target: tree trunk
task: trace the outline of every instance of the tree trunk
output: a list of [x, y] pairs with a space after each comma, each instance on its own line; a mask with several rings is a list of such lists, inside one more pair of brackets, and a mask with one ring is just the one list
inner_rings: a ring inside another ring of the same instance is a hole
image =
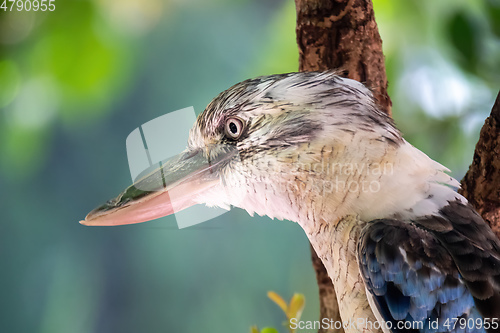
[[[392, 103], [387, 93], [387, 81], [381, 40], [375, 19], [371, 0], [296, 0], [297, 24], [296, 30], [299, 53], [299, 71], [338, 70], [339, 74], [364, 83], [371, 88], [381, 109], [390, 115]], [[481, 131], [480, 139], [476, 147], [472, 164], [462, 182], [463, 187], [460, 191], [478, 211], [500, 238], [500, 92], [491, 113]], [[311, 246], [312, 261], [318, 281], [320, 304], [320, 318], [340, 320], [336, 295], [330, 279], [321, 261]], [[332, 329], [328, 330], [320, 329], [318, 333], [343, 332], [343, 328], [339, 330]]]
[[[381, 40], [375, 19], [371, 0], [295, 0], [297, 13], [297, 41], [299, 49], [299, 71], [308, 71], [338, 70], [344, 76], [364, 83], [371, 88], [381, 109], [390, 115], [391, 109], [391, 101], [387, 93], [387, 81]], [[341, 321], [335, 292], [331, 281], [321, 261], [311, 246], [312, 263], [316, 273], [319, 290], [320, 306], [320, 317]], [[333, 329], [325, 330], [320, 328], [319, 332], [343, 332], [343, 329], [337, 330]]]
[[472, 163], [468, 171], [461, 182], [462, 188], [458, 191], [466, 197], [469, 201], [489, 224], [500, 239], [500, 91], [490, 114], [480, 132], [480, 138], [476, 146]]
[[305, 71], [340, 70], [344, 76], [364, 83], [372, 89], [381, 109], [390, 115], [391, 101], [387, 93], [387, 81], [381, 40], [375, 19], [371, 0], [295, 0], [297, 12], [297, 26], [296, 31], [299, 50], [299, 71]]

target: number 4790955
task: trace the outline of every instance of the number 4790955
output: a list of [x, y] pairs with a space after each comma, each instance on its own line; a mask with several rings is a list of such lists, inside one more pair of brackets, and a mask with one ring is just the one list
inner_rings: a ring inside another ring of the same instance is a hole
[[3, 0], [3, 1], [0, 7], [0, 10], [7, 11], [11, 11], [15, 10], [20, 11], [54, 11], [56, 7], [55, 6], [55, 0]]

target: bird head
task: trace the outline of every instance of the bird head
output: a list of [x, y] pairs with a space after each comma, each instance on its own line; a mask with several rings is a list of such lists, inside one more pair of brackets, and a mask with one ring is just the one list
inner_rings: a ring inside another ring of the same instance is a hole
[[[247, 80], [237, 84], [217, 96], [199, 116], [190, 133], [187, 149], [179, 155], [162, 163], [156, 170], [152, 170], [114, 199], [92, 211], [82, 223], [88, 225], [115, 225], [142, 222], [171, 214], [198, 203], [222, 207], [235, 206], [257, 214], [300, 222], [314, 220], [326, 215], [341, 217], [347, 213], [382, 215], [378, 211], [388, 210], [384, 202], [395, 205], [410, 194], [390, 192], [424, 173], [428, 178], [437, 173], [438, 165], [416, 163], [418, 152], [431, 162], [422, 152], [400, 148], [408, 144], [402, 138], [389, 117], [378, 109], [370, 91], [359, 82], [339, 77], [333, 73], [310, 72], [273, 75]], [[398, 172], [408, 177], [392, 177]], [[387, 195], [394, 197], [394, 201], [388, 200]]]

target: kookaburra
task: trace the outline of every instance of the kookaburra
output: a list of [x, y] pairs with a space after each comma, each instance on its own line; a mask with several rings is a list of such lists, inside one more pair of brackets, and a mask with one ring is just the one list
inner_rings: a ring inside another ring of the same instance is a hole
[[257, 214], [299, 223], [325, 266], [334, 285], [342, 321], [355, 320], [366, 325], [346, 325], [345, 332], [500, 332], [500, 242], [482, 218], [456, 190], [460, 184], [447, 174], [447, 169], [405, 141], [388, 116], [379, 110], [369, 89], [360, 83], [329, 72], [305, 72], [259, 77], [238, 83], [215, 98], [199, 116], [191, 131], [186, 150], [128, 188], [116, 198], [91, 212], [82, 223], [86, 225], [117, 225], [141, 222], [168, 215], [195, 204], [224, 207], [235, 206]]

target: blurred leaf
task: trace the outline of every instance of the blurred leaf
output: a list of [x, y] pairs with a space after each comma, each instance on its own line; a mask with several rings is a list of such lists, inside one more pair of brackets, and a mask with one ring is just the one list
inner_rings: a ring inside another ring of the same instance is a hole
[[282, 297], [276, 293], [272, 291], [269, 291], [267, 294], [268, 297], [273, 301], [282, 309], [285, 314], [287, 314], [288, 308], [288, 306]]
[[259, 330], [257, 326], [255, 325], [250, 328], [250, 333], [259, 333]]
[[267, 327], [265, 329], [264, 327], [261, 331], [261, 333], [278, 333], [278, 332], [275, 328]]
[[278, 305], [283, 311], [287, 317], [287, 321], [282, 324], [287, 327], [288, 327], [291, 333], [296, 331], [290, 327], [290, 319], [295, 318], [300, 320], [305, 304], [305, 298], [303, 294], [295, 293], [291, 299], [289, 305], [285, 302], [283, 298], [275, 292], [269, 291], [267, 296]]
[[486, 3], [486, 12], [489, 17], [489, 20], [492, 31], [499, 39], [500, 37], [500, 0], [487, 0]]
[[305, 304], [305, 298], [303, 294], [301, 294], [295, 293], [292, 298], [286, 314], [287, 314], [288, 319], [295, 318], [299, 320], [302, 314]]
[[458, 12], [452, 17], [448, 23], [448, 30], [451, 42], [454, 47], [462, 56], [465, 68], [471, 71], [475, 68], [478, 60], [478, 44], [479, 32], [477, 27], [466, 13], [462, 12]]

